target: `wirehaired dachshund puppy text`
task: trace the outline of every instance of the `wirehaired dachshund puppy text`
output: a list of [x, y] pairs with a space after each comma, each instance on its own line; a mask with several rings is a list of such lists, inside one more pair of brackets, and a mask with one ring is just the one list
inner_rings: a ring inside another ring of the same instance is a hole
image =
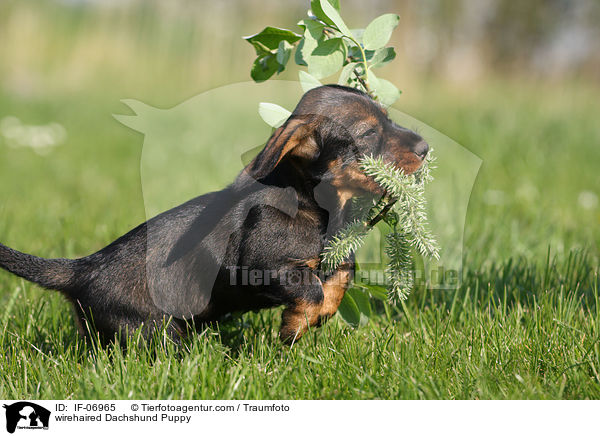
[[263, 150], [244, 169], [232, 184], [223, 190], [202, 195], [150, 219], [98, 252], [79, 259], [45, 259], [22, 253], [0, 244], [0, 267], [48, 289], [58, 290], [73, 303], [82, 330], [91, 324], [102, 340], [113, 340], [116, 334], [122, 338], [141, 326], [145, 334], [163, 325], [175, 340], [207, 323], [221, 319], [229, 313], [285, 306], [279, 335], [282, 341], [290, 343], [300, 338], [310, 326], [317, 326], [335, 314], [352, 277], [353, 259], [328, 274], [321, 274], [320, 254], [327, 242], [349, 220], [350, 198], [362, 195], [382, 195], [381, 188], [361, 171], [358, 160], [366, 154], [382, 158], [409, 173], [419, 169], [430, 148], [419, 135], [392, 122], [383, 108], [363, 92], [342, 86], [329, 85], [312, 89], [305, 94], [287, 121], [272, 134]]

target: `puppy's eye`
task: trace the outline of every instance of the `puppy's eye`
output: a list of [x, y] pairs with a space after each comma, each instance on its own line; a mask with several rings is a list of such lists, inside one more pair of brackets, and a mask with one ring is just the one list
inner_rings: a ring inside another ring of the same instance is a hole
[[364, 138], [375, 135], [377, 133], [376, 129], [372, 128], [368, 130], [361, 135], [361, 138]]

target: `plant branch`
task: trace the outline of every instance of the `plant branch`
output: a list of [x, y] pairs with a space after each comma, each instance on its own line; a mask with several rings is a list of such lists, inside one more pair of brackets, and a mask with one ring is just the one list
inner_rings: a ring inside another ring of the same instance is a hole
[[385, 205], [378, 214], [367, 222], [367, 227], [373, 227], [384, 218], [397, 201], [397, 199], [393, 199], [386, 193], [379, 202], [387, 201]]
[[367, 92], [369, 92], [368, 81], [369, 83], [368, 76], [368, 68], [365, 51], [361, 44], [353, 37], [349, 35], [341, 34], [345, 37], [351, 41], [360, 49], [364, 68], [365, 70], [365, 76], [364, 83], [361, 81]]
[[370, 90], [367, 84], [360, 74], [357, 73], [356, 69], [353, 70], [353, 71], [357, 79], [367, 93], [370, 94]]

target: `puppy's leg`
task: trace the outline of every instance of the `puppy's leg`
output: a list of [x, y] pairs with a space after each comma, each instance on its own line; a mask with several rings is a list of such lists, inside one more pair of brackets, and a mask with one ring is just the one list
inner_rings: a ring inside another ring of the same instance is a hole
[[282, 322], [279, 334], [281, 340], [286, 344], [290, 344], [296, 341], [308, 330], [309, 326], [317, 326], [324, 299], [322, 285], [320, 279], [309, 269], [295, 269], [289, 270], [283, 277], [283, 282], [279, 283], [284, 285], [285, 291], [289, 296], [290, 302], [282, 315]]
[[352, 276], [352, 271], [349, 264], [343, 264], [338, 269], [338, 270], [325, 281], [322, 286], [324, 295], [324, 300], [318, 316], [318, 321], [319, 325], [325, 322], [336, 313], [341, 302], [350, 283]]
[[[307, 331], [309, 326], [320, 326], [336, 313], [339, 306], [343, 298], [352, 278], [352, 270], [350, 264], [344, 264], [323, 283], [318, 280], [321, 293], [322, 299], [317, 298], [313, 300], [299, 299], [285, 309], [282, 316], [282, 325], [280, 331], [280, 339], [285, 343], [289, 344], [295, 342]], [[306, 294], [316, 296], [315, 290]]]

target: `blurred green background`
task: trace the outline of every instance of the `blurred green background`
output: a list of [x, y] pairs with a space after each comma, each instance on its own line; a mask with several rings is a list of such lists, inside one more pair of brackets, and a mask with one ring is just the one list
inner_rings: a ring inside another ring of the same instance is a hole
[[[391, 80], [404, 92], [394, 107], [446, 135], [481, 158], [483, 163], [472, 191], [465, 224], [464, 265], [469, 277], [458, 295], [464, 296], [463, 311], [473, 299], [472, 323], [451, 316], [456, 335], [479, 327], [474, 320], [493, 299], [511, 292], [515, 299], [515, 330], [533, 305], [523, 312], [520, 298], [538, 298], [551, 281], [555, 293], [546, 301], [548, 329], [536, 335], [521, 330], [523, 348], [513, 348], [519, 357], [542, 348], [545, 339], [560, 318], [563, 287], [578, 301], [581, 282], [588, 297], [596, 289], [600, 236], [600, 3], [595, 0], [529, 0], [372, 1], [342, 0], [342, 15], [351, 27], [362, 27], [382, 12], [400, 13], [401, 22], [391, 41], [399, 57], [377, 75]], [[0, 5], [0, 242], [44, 257], [74, 257], [86, 255], [102, 247], [146, 219], [140, 171], [144, 136], [116, 121], [111, 114], [133, 114], [120, 100], [136, 99], [158, 108], [171, 108], [203, 92], [232, 83], [248, 81], [255, 50], [240, 38], [272, 25], [298, 30], [295, 24], [306, 12], [308, 1], [151, 1], [1, 0]], [[59, 314], [68, 306], [58, 295], [42, 292], [16, 278], [0, 272], [0, 305], [4, 332], [0, 345], [11, 344], [10, 354], [28, 377], [4, 378], [0, 393], [13, 396], [39, 393], [46, 366], [26, 344], [31, 340], [51, 356], [63, 352], [61, 339], [74, 335], [69, 318], [31, 313], [32, 300], [41, 301]], [[521, 392], [513, 373], [499, 376], [488, 361], [476, 366], [469, 354], [462, 357], [473, 374], [449, 378], [447, 390], [428, 390], [427, 359], [399, 363], [414, 366], [415, 379], [403, 378], [411, 397], [511, 397]], [[577, 377], [560, 386], [564, 372], [547, 382], [544, 352], [536, 352], [521, 374], [531, 383], [530, 397], [597, 396], [596, 382], [589, 378], [586, 367], [577, 367]], [[572, 312], [584, 337], [564, 337], [561, 368], [600, 354], [597, 340], [582, 351], [572, 344], [598, 336], [598, 320], [574, 303]], [[423, 312], [431, 324], [395, 339], [418, 355], [438, 332], [436, 320], [444, 319], [446, 306], [437, 311], [436, 296], [417, 292], [412, 301], [434, 312]], [[45, 396], [101, 397], [106, 385], [91, 363], [95, 389], [75, 378], [48, 387]], [[295, 385], [276, 382], [257, 368], [252, 387], [242, 384], [243, 396], [294, 396]], [[194, 396], [183, 388], [145, 385], [143, 370], [131, 393], [152, 396]], [[239, 160], [239, 144], [224, 145], [203, 157], [200, 168], [221, 168], [223, 156]], [[231, 182], [231, 174], [217, 170], [192, 174], [193, 184], [211, 189]], [[547, 252], [561, 264], [575, 248], [588, 252], [574, 274], [568, 261], [552, 280], [547, 269], [556, 269]], [[382, 380], [379, 390], [360, 384], [362, 398], [392, 396], [394, 385]], [[238, 368], [222, 361], [223, 378], [235, 388], [216, 397], [234, 397]], [[251, 109], [248, 135], [267, 138], [269, 130]], [[67, 358], [68, 364], [54, 375], [57, 381], [85, 369]], [[377, 340], [388, 347], [387, 333], [406, 324], [383, 324]], [[109, 397], [126, 397], [131, 387], [115, 382]], [[296, 80], [298, 67], [292, 66], [277, 79]], [[485, 374], [493, 374], [482, 385], [470, 378]], [[273, 350], [250, 358], [268, 362]], [[341, 396], [351, 396], [354, 374], [348, 374], [348, 391]], [[306, 379], [313, 377], [311, 363], [301, 372]], [[353, 336], [361, 340], [372, 333], [366, 330]], [[307, 388], [302, 397], [321, 397]], [[331, 383], [345, 375], [331, 371]], [[398, 318], [414, 327], [412, 317]], [[492, 354], [495, 346], [485, 344], [481, 346]], [[532, 327], [539, 328], [534, 309]], [[359, 350], [372, 341], [353, 345]], [[279, 356], [285, 366], [288, 353]], [[490, 318], [490, 329], [499, 324]]]

